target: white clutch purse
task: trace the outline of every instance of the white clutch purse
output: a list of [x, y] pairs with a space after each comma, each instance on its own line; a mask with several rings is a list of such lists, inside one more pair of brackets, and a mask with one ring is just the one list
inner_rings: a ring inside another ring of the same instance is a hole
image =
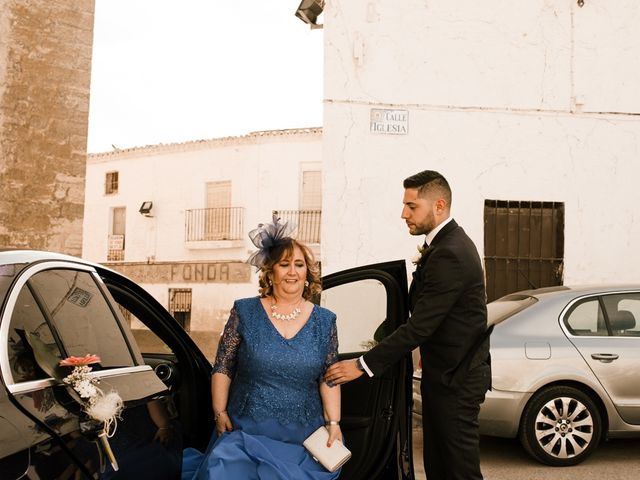
[[327, 443], [329, 436], [328, 430], [323, 425], [314, 432], [303, 442], [303, 446], [307, 449], [314, 459], [330, 472], [334, 472], [350, 459], [351, 453], [340, 440], [335, 440], [331, 447], [327, 447]]

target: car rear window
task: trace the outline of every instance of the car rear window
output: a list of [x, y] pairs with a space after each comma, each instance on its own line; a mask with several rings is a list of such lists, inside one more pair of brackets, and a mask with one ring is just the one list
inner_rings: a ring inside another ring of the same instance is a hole
[[488, 326], [495, 325], [500, 323], [537, 302], [536, 298], [528, 295], [516, 294], [511, 294], [489, 303], [487, 306], [488, 322]]

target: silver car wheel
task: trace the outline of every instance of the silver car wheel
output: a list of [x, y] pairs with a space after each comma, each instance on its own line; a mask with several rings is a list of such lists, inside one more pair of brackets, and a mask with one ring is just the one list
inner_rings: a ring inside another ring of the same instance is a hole
[[539, 462], [555, 466], [565, 466], [578, 464], [588, 457], [598, 445], [602, 432], [602, 424], [600, 413], [594, 400], [584, 392], [574, 387], [557, 385], [549, 387], [536, 393], [526, 406], [522, 416], [520, 428], [520, 439], [526, 451]]
[[550, 455], [563, 459], [581, 454], [592, 441], [593, 433], [593, 419], [590, 412], [584, 404], [574, 398], [566, 397], [560, 397], [547, 402], [540, 410], [536, 418], [536, 437], [541, 447]]

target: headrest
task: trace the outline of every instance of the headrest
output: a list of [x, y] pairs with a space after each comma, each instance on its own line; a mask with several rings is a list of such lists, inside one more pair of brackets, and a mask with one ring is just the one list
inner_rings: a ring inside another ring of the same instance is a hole
[[634, 329], [636, 325], [636, 321], [634, 316], [632, 312], [625, 310], [618, 310], [614, 315], [611, 320], [613, 330], [625, 330]]

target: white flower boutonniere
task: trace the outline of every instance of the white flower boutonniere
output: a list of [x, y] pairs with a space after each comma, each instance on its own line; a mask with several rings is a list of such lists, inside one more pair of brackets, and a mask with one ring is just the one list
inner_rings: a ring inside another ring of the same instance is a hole
[[418, 253], [416, 254], [412, 260], [412, 262], [415, 266], [419, 265], [426, 254], [434, 248], [431, 246], [426, 247], [422, 244], [417, 246]]
[[417, 265], [422, 257], [424, 250], [425, 250], [422, 244], [418, 244], [420, 245], [417, 245], [417, 253], [413, 256], [412, 261], [413, 265]]

